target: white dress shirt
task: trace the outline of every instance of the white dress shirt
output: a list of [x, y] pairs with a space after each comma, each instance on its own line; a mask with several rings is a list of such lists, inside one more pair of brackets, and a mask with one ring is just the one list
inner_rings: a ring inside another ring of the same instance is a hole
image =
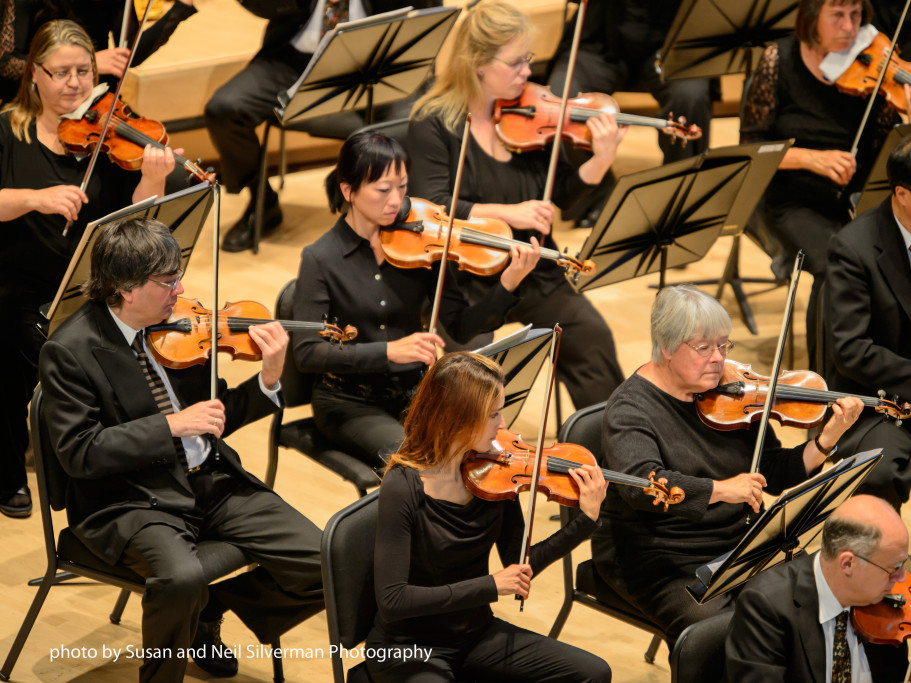
[[[830, 588], [822, 572], [820, 561], [820, 555], [818, 551], [814, 558], [814, 573], [817, 590], [819, 606], [819, 622], [823, 630], [826, 647], [826, 662], [825, 679], [826, 683], [831, 683], [832, 673], [835, 621], [836, 617], [842, 612], [851, 608], [843, 607]], [[862, 644], [857, 636], [849, 619], [847, 627], [846, 637], [850, 652], [852, 667], [851, 683], [872, 683], [872, 677], [869, 664]]]

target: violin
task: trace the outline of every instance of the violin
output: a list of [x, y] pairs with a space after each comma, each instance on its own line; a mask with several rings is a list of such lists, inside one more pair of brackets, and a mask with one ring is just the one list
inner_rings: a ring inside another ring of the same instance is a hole
[[[168, 144], [168, 135], [161, 122], [136, 115], [128, 106], [119, 99], [115, 103], [114, 94], [106, 93], [88, 109], [80, 120], [62, 118], [58, 126], [58, 137], [68, 153], [91, 155], [94, 148], [99, 142], [108, 112], [114, 107], [113, 118], [104, 139], [100, 144], [112, 162], [126, 170], [139, 170], [142, 163], [143, 148], [149, 144], [162, 150]], [[175, 161], [180, 164], [194, 177], [203, 182], [210, 180], [207, 175], [198, 165], [178, 154], [174, 154]]]
[[[483, 453], [471, 451], [461, 466], [462, 477], [467, 488], [477, 497], [492, 501], [515, 498], [520, 491], [530, 490], [536, 450], [522, 441], [520, 436], [501, 428], [494, 446], [506, 445], [506, 449]], [[598, 465], [594, 455], [581, 445], [568, 443], [557, 443], [543, 449], [537, 490], [546, 494], [547, 498], [565, 506], [578, 506], [580, 493], [577, 485], [567, 471], [585, 465]], [[663, 504], [665, 512], [669, 505], [681, 502], [686, 494], [678, 487], [667, 488], [667, 479], [656, 480], [652, 471], [648, 480], [600, 468], [606, 481], [640, 487], [646, 495], [654, 497], [653, 505]]]
[[[179, 297], [168, 322], [148, 327], [147, 339], [152, 354], [161, 365], [173, 369], [184, 369], [197, 364], [204, 364], [211, 354], [212, 320], [212, 311], [204, 308], [198, 300]], [[272, 322], [268, 309], [260, 303], [249, 301], [227, 303], [218, 313], [217, 350], [231, 353], [233, 358], [244, 360], [261, 360], [261, 352], [248, 333], [249, 326]], [[307, 322], [280, 320], [283, 328], [289, 331], [313, 330], [333, 342], [341, 344], [357, 337], [357, 329], [350, 325], [343, 328], [326, 322]]]
[[[400, 268], [430, 268], [433, 263], [442, 259], [444, 242], [449, 228], [450, 220], [444, 208], [419, 198], [407, 198], [407, 216], [402, 220], [381, 228], [380, 238], [386, 260]], [[454, 219], [448, 258], [458, 264], [459, 269], [483, 276], [494, 274], [506, 266], [511, 246], [528, 244], [514, 239], [510, 227], [502, 220], [491, 218]], [[541, 257], [555, 261], [562, 266], [570, 277], [577, 281], [580, 273], [588, 275], [594, 272], [595, 267], [592, 261], [582, 261], [553, 249], [541, 248]]]
[[852, 625], [855, 631], [868, 642], [879, 644], [887, 644], [899, 647], [906, 638], [911, 637], [911, 579], [911, 573], [906, 572], [904, 580], [893, 585], [893, 591], [879, 603], [853, 608], [851, 612]]
[[908, 108], [903, 89], [903, 84], [911, 84], [911, 63], [898, 57], [898, 47], [892, 54], [888, 64], [884, 64], [889, 51], [891, 41], [885, 34], [879, 33], [870, 45], [859, 54], [845, 72], [835, 80], [835, 84], [840, 92], [865, 97], [872, 94], [884, 67], [886, 72], [879, 89], [889, 105], [906, 115]]
[[[499, 100], [495, 101], [493, 118], [498, 138], [509, 150], [517, 152], [541, 149], [555, 137], [560, 110], [561, 100], [553, 94], [549, 87], [528, 82], [518, 100]], [[588, 119], [604, 113], [613, 114], [618, 125], [648, 126], [659, 130], [685, 143], [702, 137], [702, 130], [696, 124], [686, 125], [684, 116], [677, 121], [621, 113], [618, 104], [611, 96], [601, 93], [584, 93], [568, 100], [561, 138], [571, 140], [576, 147], [591, 149], [591, 132], [585, 123]]]
[[[769, 378], [753, 371], [751, 365], [726, 359], [720, 385], [716, 388], [696, 395], [695, 402], [698, 415], [709, 426], [719, 430], [731, 430], [750, 427], [751, 423], [760, 419], [768, 392]], [[820, 375], [808, 370], [780, 372], [774, 401], [770, 415], [783, 425], [807, 429], [817, 425], [823, 421], [828, 404], [853, 394], [828, 391], [825, 381]], [[871, 407], [900, 424], [911, 415], [911, 403], [905, 402], [899, 405], [897, 396], [892, 402], [881, 397], [858, 397], [866, 407]]]

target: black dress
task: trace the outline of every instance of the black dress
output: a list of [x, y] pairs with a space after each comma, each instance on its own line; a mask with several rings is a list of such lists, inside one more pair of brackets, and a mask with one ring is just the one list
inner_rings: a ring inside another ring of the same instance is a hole
[[[518, 500], [490, 502], [475, 498], [463, 505], [427, 496], [419, 471], [397, 465], [386, 474], [380, 492], [375, 561], [375, 588], [379, 611], [366, 643], [368, 669], [374, 681], [400, 681], [418, 673], [437, 674], [441, 680], [497, 680], [556, 681], [610, 680], [610, 671], [605, 662], [587, 652], [503, 622], [493, 616], [490, 606], [499, 596], [487, 562], [495, 544], [504, 567], [519, 562], [524, 523]], [[530, 564], [535, 575], [588, 537], [597, 524], [582, 513], [571, 524], [532, 546]], [[379, 652], [391, 652], [398, 645], [416, 645], [432, 649], [429, 654], [406, 659], [390, 657], [381, 662]], [[511, 646], [502, 647], [506, 638]]]
[[[542, 259], [534, 271], [525, 278], [518, 289], [524, 300], [509, 313], [508, 320], [541, 327], [552, 327], [559, 322], [564, 330], [558, 363], [558, 374], [569, 390], [576, 410], [603, 401], [623, 379], [610, 329], [593, 305], [569, 285], [556, 262]], [[470, 135], [457, 208], [457, 218], [467, 218], [475, 203], [515, 204], [542, 197], [550, 154], [543, 152], [515, 153], [507, 163], [491, 158]], [[412, 160], [409, 181], [409, 194], [448, 207], [451, 203], [451, 191], [461, 144], [462, 131], [450, 132], [436, 116], [412, 121], [409, 130], [408, 145]], [[565, 208], [590, 194], [594, 187], [584, 183], [575, 169], [563, 159], [557, 170], [553, 200], [558, 207]], [[463, 285], [472, 301], [486, 296], [493, 278], [479, 278], [461, 273]], [[551, 234], [543, 237], [535, 230], [515, 230], [514, 238], [528, 242], [532, 236], [538, 237], [544, 247], [557, 248]]]
[[[665, 511], [639, 489], [627, 486], [609, 486], [601, 516], [602, 526], [592, 537], [592, 553], [596, 568], [603, 578], [660, 626], [672, 644], [687, 625], [730, 607], [731, 595], [721, 596], [700, 606], [684, 590], [695, 578], [694, 570], [733, 548], [745, 532], [745, 504], [709, 503], [714, 480], [724, 480], [749, 471], [757, 430], [719, 431], [706, 426], [697, 415], [694, 404], [669, 395], [636, 373], [617, 389], [605, 408], [602, 439], [607, 469], [642, 478], [654, 470], [656, 478], [667, 477], [668, 485], [682, 488], [686, 499]], [[760, 470], [768, 482], [767, 492], [776, 493], [807, 478], [802, 447], [783, 449], [772, 431], [767, 432]]]
[[[38, 313], [39, 306], [51, 302], [87, 223], [129, 204], [141, 174], [126, 172], [100, 157], [86, 191], [90, 201], [82, 207], [78, 218], [65, 237], [62, 231], [67, 221], [60, 214], [48, 215], [33, 211], [4, 224], [4, 238], [0, 252], [0, 312], [8, 328], [2, 344], [9, 362], [3, 363], [0, 372], [0, 386], [4, 386], [2, 418], [0, 422], [0, 500], [5, 500], [26, 483], [25, 454], [28, 445], [27, 406], [37, 382], [38, 355], [45, 338], [35, 327], [44, 318]], [[41, 189], [55, 185], [80, 185], [89, 160], [56, 154], [38, 142], [35, 123], [29, 127], [30, 143], [14, 138], [7, 114], [0, 114], [0, 186], [4, 189]]]
[[[369, 242], [357, 235], [342, 216], [331, 230], [303, 250], [294, 301], [294, 319], [319, 322], [324, 314], [344, 325], [354, 325], [359, 331], [356, 339], [340, 348], [330, 345], [312, 332], [293, 333], [294, 361], [301, 372], [318, 374], [312, 401], [316, 424], [326, 436], [372, 465], [381, 466], [380, 455], [397, 446], [403, 435], [399, 420], [425, 367], [421, 363], [395, 364], [387, 361], [387, 343], [423, 330], [420, 310], [435, 294], [438, 268], [399, 269], [386, 262], [378, 265]], [[461, 341], [500, 326], [507, 311], [520, 300], [497, 283], [485, 300], [469, 306], [455, 281], [454, 270], [451, 266], [446, 278], [439, 319]]]

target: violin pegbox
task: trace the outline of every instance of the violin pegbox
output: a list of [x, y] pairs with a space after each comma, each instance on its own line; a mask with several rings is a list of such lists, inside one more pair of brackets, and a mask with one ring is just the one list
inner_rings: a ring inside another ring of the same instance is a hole
[[701, 138], [703, 133], [700, 127], [695, 124], [687, 125], [687, 120], [685, 116], [679, 116], [675, 122], [673, 116], [673, 112], [669, 112], [666, 126], [664, 132], [671, 136], [672, 145], [676, 140], [681, 140], [681, 145], [685, 146], [688, 141]]

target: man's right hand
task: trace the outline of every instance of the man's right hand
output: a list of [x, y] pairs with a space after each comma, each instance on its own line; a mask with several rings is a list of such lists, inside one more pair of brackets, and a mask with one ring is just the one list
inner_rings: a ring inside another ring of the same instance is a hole
[[198, 402], [178, 412], [166, 416], [173, 437], [188, 437], [206, 434], [213, 434], [216, 438], [220, 438], [225, 429], [225, 409], [223, 403], [217, 399]]

